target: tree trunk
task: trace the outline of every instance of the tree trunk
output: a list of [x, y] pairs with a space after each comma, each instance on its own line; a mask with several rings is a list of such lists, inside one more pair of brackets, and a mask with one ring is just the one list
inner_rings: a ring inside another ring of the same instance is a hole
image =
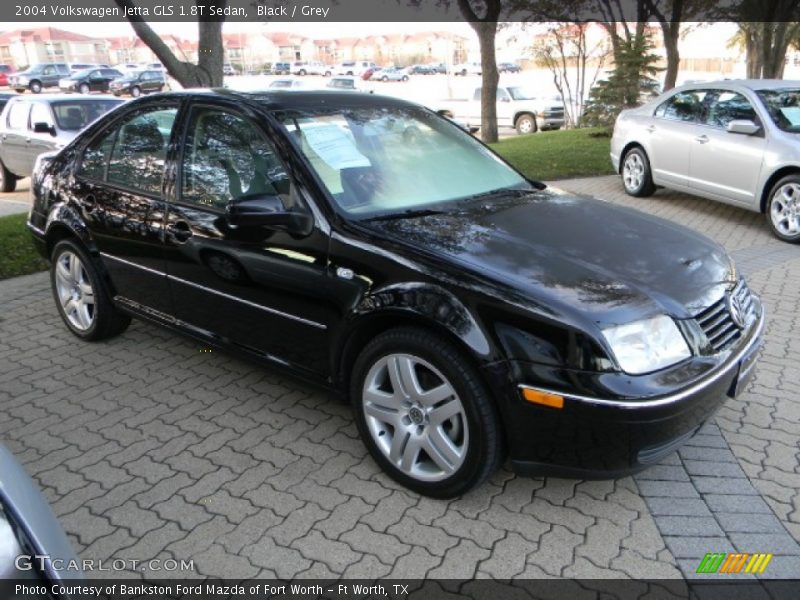
[[669, 90], [675, 87], [680, 64], [679, 41], [680, 23], [662, 23], [662, 28], [667, 61], [667, 65], [664, 80], [663, 91]]
[[[224, 18], [211, 22], [198, 22], [198, 65], [178, 59], [157, 33], [153, 30], [141, 16], [133, 14], [129, 10], [128, 19], [137, 36], [147, 45], [164, 66], [169, 74], [183, 87], [220, 87], [223, 81], [224, 50], [222, 40], [222, 30]], [[207, 0], [205, 4], [207, 13], [212, 5], [221, 11], [227, 4], [227, 0]], [[136, 6], [135, 0], [114, 0], [116, 4], [122, 8], [132, 8]]]
[[492, 143], [498, 141], [498, 133], [496, 103], [499, 75], [496, 62], [495, 42], [497, 23], [480, 21], [470, 23], [475, 30], [478, 36], [481, 57], [482, 79], [481, 102], [481, 139], [487, 143]]

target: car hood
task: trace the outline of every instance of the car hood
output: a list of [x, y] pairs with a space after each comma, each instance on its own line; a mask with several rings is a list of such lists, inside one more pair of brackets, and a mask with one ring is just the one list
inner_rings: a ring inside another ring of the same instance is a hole
[[473, 206], [456, 212], [411, 218], [372, 221], [369, 226], [380, 229], [401, 244], [444, 258], [462, 268], [512, 288], [534, 301], [534, 305], [589, 318], [601, 327], [667, 313], [678, 319], [691, 317], [717, 300], [736, 277], [731, 260], [722, 247], [705, 237], [671, 222], [617, 205], [548, 189], [522, 198]]

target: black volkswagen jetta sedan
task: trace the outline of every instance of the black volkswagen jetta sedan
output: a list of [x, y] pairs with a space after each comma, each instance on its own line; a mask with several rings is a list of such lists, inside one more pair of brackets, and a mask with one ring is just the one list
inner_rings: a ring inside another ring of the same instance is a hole
[[29, 226], [42, 253], [50, 259], [53, 295], [66, 327], [83, 340], [101, 340], [124, 331], [132, 315], [165, 326], [213, 346], [237, 351], [334, 389], [352, 400], [357, 427], [372, 456], [392, 478], [421, 493], [442, 498], [460, 494], [487, 478], [508, 453], [517, 472], [590, 477], [616, 477], [651, 465], [686, 441], [751, 375], [764, 323], [763, 309], [721, 246], [689, 230], [630, 209], [550, 190], [525, 178], [469, 134], [432, 111], [398, 99], [330, 91], [243, 93], [221, 90], [162, 94], [126, 103], [95, 123], [62, 151], [40, 162], [33, 179], [34, 201]]

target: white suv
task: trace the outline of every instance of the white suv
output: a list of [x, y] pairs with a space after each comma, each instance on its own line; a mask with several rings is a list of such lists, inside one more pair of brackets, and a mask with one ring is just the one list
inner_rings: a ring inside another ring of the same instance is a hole
[[374, 69], [378, 66], [370, 61], [344, 61], [337, 67], [336, 74], [339, 75], [343, 75], [361, 77], [368, 69]]
[[317, 61], [296, 61], [291, 64], [291, 74], [301, 76], [310, 75], [319, 75], [327, 77], [331, 76], [333, 73], [333, 69], [321, 62]]

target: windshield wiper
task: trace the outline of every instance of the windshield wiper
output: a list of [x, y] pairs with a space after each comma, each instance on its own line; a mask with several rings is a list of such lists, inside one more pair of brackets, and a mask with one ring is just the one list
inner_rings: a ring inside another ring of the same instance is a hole
[[366, 222], [388, 220], [392, 220], [436, 215], [447, 214], [447, 211], [434, 209], [408, 209], [403, 211], [390, 213], [364, 219], [362, 220]]
[[515, 188], [498, 188], [466, 197], [462, 200], [471, 201], [493, 197], [511, 196], [520, 197], [534, 193], [537, 190], [531, 190]]

